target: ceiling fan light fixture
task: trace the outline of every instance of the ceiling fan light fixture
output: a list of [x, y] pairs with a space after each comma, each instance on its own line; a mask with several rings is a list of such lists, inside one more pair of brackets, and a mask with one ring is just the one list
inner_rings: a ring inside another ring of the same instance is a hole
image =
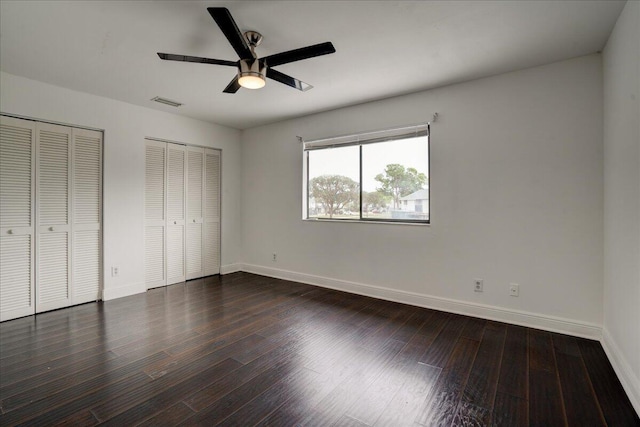
[[240, 66], [238, 72], [238, 84], [243, 87], [249, 89], [259, 89], [265, 86], [266, 82], [265, 78], [266, 66], [264, 62], [257, 59], [244, 60], [240, 60]]

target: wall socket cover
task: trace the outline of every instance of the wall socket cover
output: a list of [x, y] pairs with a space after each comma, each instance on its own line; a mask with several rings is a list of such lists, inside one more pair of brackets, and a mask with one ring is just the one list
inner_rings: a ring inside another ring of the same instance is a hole
[[509, 287], [509, 295], [514, 297], [518, 297], [519, 295], [519, 285], [515, 283], [511, 283]]
[[477, 292], [483, 292], [483, 280], [481, 279], [474, 279], [474, 291]]

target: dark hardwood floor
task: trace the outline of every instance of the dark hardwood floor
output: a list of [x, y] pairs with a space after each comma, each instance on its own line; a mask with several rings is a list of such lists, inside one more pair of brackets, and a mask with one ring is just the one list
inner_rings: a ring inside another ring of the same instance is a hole
[[452, 425], [539, 426], [636, 426], [640, 423], [599, 342], [384, 301], [245, 273], [222, 276], [215, 276], [112, 301], [84, 305], [0, 323], [0, 425], [82, 425], [145, 426], [193, 425], [280, 426], [448, 426]]

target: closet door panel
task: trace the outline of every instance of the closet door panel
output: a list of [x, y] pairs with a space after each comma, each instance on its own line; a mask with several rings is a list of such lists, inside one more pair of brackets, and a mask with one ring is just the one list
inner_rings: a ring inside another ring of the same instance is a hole
[[195, 147], [187, 147], [187, 214], [186, 257], [186, 276], [187, 280], [204, 276], [203, 261], [203, 190], [204, 168], [204, 149]]
[[164, 260], [165, 254], [165, 243], [164, 226], [147, 226], [145, 229], [145, 281], [148, 289], [166, 285], [164, 269], [165, 270]]
[[37, 311], [41, 312], [70, 305], [69, 284], [70, 280], [69, 269], [69, 251], [68, 232], [63, 231], [59, 232], [41, 233], [38, 238], [38, 248]]
[[100, 296], [101, 274], [101, 219], [102, 205], [101, 201], [102, 187], [102, 136], [101, 132], [79, 129], [73, 129], [72, 133], [73, 139], [73, 221], [72, 225], [73, 233], [73, 248], [72, 263], [73, 267], [72, 303], [76, 304], [98, 300]]
[[34, 282], [34, 228], [35, 160], [35, 122], [1, 116], [0, 121], [0, 288], [0, 321], [7, 320], [35, 313]]
[[73, 274], [74, 282], [72, 288], [72, 300], [73, 304], [78, 304], [93, 301], [100, 299], [101, 281], [101, 235], [99, 230], [85, 230], [83, 231], [75, 231], [73, 241], [74, 241], [72, 265], [73, 263]]
[[185, 169], [186, 147], [174, 144], [167, 144], [167, 284], [171, 284], [185, 281], [185, 186], [186, 182], [185, 177], [186, 167]]
[[145, 155], [145, 279], [147, 289], [166, 285], [165, 243], [166, 239], [165, 231], [166, 227], [166, 219], [165, 215], [166, 203], [165, 173], [166, 153], [166, 144], [156, 141], [146, 140]]
[[71, 156], [71, 128], [49, 124], [37, 123], [36, 127], [37, 131], [36, 140], [37, 147], [36, 160], [37, 164], [36, 213], [39, 228], [37, 237], [36, 256], [37, 273], [36, 313], [67, 306], [71, 304], [69, 288], [71, 282], [70, 269], [71, 250], [70, 245], [70, 197], [71, 169], [69, 160]]
[[29, 234], [21, 235], [3, 235], [0, 240], [0, 321], [7, 320], [35, 313], [33, 277], [33, 236]]
[[217, 150], [205, 149], [205, 182], [204, 197], [205, 201], [204, 218], [204, 271], [205, 275], [220, 274], [220, 188], [221, 160], [220, 151]]

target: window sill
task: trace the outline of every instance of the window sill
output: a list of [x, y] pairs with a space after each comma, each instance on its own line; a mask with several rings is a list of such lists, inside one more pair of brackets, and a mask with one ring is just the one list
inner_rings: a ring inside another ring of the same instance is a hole
[[302, 221], [305, 222], [321, 222], [340, 223], [344, 223], [371, 224], [399, 225], [408, 226], [430, 226], [432, 223], [421, 221], [423, 222], [414, 221], [416, 222], [393, 221], [368, 220], [352, 219], [333, 219], [317, 218], [319, 219], [311, 218], [303, 218]]

